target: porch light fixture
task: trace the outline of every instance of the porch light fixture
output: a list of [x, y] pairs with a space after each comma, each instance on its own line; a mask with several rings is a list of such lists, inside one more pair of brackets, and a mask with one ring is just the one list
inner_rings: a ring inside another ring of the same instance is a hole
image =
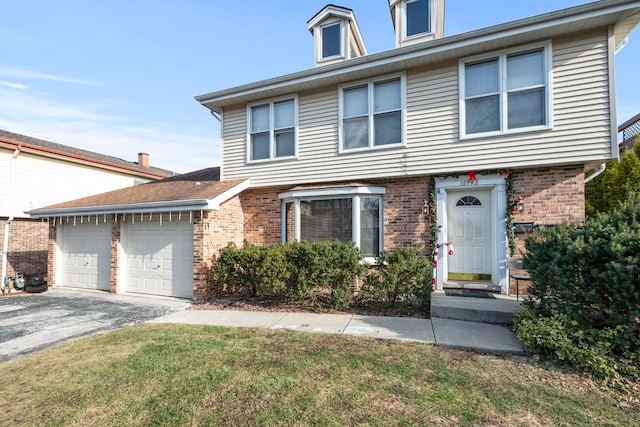
[[429, 205], [427, 200], [424, 200], [422, 207], [422, 214], [424, 215], [428, 215], [429, 211]]
[[522, 196], [519, 196], [518, 200], [517, 201], [517, 209], [518, 213], [523, 213], [524, 211], [524, 205]]

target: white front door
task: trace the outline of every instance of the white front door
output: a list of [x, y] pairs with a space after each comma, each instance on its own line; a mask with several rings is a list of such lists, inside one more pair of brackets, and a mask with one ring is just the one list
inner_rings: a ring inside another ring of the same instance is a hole
[[97, 224], [91, 223], [79, 224], [65, 223], [61, 228], [61, 240], [60, 244], [62, 259], [62, 266], [61, 285], [70, 287], [110, 291], [111, 240], [111, 224]]
[[448, 238], [453, 244], [455, 254], [449, 257], [448, 279], [455, 280], [492, 281], [493, 264], [493, 228], [491, 202], [491, 189], [449, 191], [447, 199], [448, 227]]
[[124, 249], [126, 253], [126, 292], [189, 298], [193, 298], [193, 225], [187, 221], [166, 221], [161, 224], [157, 222], [137, 222], [133, 224], [129, 223], [125, 225], [125, 236]]

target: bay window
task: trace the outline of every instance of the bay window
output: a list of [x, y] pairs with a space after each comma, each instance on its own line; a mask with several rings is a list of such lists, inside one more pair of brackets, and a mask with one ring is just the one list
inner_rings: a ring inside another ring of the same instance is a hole
[[550, 103], [549, 96], [550, 74], [549, 68], [550, 46], [546, 45], [519, 52], [507, 52], [479, 59], [462, 61], [460, 69], [461, 101], [461, 137], [486, 134], [507, 133], [516, 131], [550, 127]]
[[299, 241], [317, 242], [322, 241], [340, 241], [344, 242], [353, 241], [361, 250], [365, 257], [374, 257], [382, 251], [382, 196], [386, 189], [379, 187], [342, 187], [333, 189], [305, 190], [298, 190], [279, 195], [282, 202], [282, 230], [283, 242], [294, 240]]

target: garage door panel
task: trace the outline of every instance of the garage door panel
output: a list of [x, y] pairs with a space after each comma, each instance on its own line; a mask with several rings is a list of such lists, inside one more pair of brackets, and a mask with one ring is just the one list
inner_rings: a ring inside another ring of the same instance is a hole
[[131, 292], [192, 298], [193, 292], [193, 225], [187, 221], [174, 221], [169, 223], [165, 222], [161, 226], [157, 223], [143, 223], [127, 224], [125, 235], [125, 249], [127, 262], [126, 273], [126, 292]]
[[102, 290], [110, 290], [111, 224], [64, 224], [61, 229], [62, 275], [62, 285], [72, 287]]

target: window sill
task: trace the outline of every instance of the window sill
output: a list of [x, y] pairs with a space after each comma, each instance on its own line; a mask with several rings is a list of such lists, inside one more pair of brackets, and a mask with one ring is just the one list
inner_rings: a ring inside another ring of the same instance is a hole
[[386, 150], [406, 148], [406, 143], [402, 143], [398, 144], [393, 144], [377, 146], [372, 147], [368, 147], [349, 149], [340, 149], [338, 154], [343, 154], [362, 153], [381, 150]]
[[546, 126], [538, 126], [522, 128], [514, 129], [505, 131], [489, 132], [480, 133], [474, 134], [460, 134], [459, 141], [466, 141], [496, 137], [516, 135], [529, 133], [540, 132], [545, 132], [553, 130], [553, 127], [545, 125]]
[[246, 162], [246, 165], [254, 165], [282, 162], [298, 160], [298, 156], [288, 156], [290, 157], [286, 157], [267, 159], [251, 160]]

